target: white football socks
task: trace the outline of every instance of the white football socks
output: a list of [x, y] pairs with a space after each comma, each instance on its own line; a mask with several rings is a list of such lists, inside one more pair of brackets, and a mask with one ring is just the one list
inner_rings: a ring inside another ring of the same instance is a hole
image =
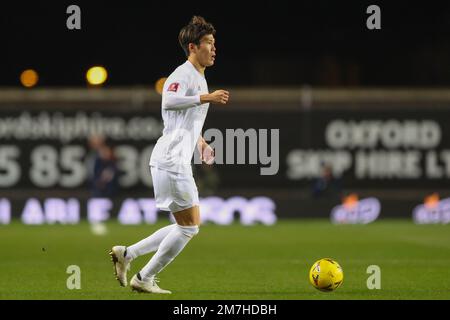
[[183, 249], [186, 245], [199, 231], [199, 226], [184, 226], [176, 225], [161, 242], [157, 251], [151, 259], [139, 273], [142, 279], [145, 281], [150, 279], [158, 273], [174, 259]]
[[159, 246], [165, 237], [175, 228], [177, 224], [173, 224], [159, 229], [148, 237], [128, 247], [127, 248], [126, 259], [133, 260], [138, 257], [149, 253], [157, 251]]

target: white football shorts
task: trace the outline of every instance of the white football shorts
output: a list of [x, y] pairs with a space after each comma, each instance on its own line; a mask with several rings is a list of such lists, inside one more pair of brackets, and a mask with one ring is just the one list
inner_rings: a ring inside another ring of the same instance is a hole
[[154, 166], [150, 166], [156, 203], [156, 207], [164, 211], [169, 211], [173, 213], [190, 208], [199, 204], [199, 200], [198, 191], [194, 179], [192, 175], [173, 172], [164, 170]]

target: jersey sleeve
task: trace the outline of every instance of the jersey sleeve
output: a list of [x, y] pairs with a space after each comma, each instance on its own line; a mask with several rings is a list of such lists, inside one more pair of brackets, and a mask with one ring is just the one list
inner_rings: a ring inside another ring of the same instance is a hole
[[162, 97], [162, 108], [166, 110], [182, 110], [194, 107], [201, 105], [200, 96], [199, 94], [190, 96], [186, 95], [189, 89], [189, 85], [187, 79], [171, 79], [169, 78], [164, 86]]

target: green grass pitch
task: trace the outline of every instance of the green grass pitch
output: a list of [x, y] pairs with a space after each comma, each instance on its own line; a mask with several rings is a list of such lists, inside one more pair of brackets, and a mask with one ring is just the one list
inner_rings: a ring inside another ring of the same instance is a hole
[[[283, 220], [270, 227], [260, 225], [247, 227], [236, 224], [229, 226], [204, 225], [199, 233], [173, 263], [160, 273], [161, 287], [173, 290], [173, 295], [150, 295], [131, 292], [130, 288], [121, 288], [115, 279], [108, 252], [111, 246], [117, 244], [129, 245], [145, 237], [166, 223], [161, 222], [156, 225], [122, 226], [113, 222], [107, 223], [108, 233], [103, 236], [94, 235], [86, 222], [71, 226], [56, 225], [26, 226], [16, 221], [9, 225], [0, 227], [0, 243], [2, 249], [0, 299], [252, 299], [450, 299], [450, 225], [414, 225], [410, 220], [381, 220], [368, 225], [333, 225], [327, 220]], [[308, 272], [314, 261], [325, 257], [331, 257], [340, 263], [344, 271], [344, 283], [336, 292], [326, 293], [316, 290], [308, 282]], [[70, 275], [65, 272], [69, 265], [78, 265], [81, 269], [81, 290], [68, 290], [65, 284]], [[378, 265], [381, 269], [381, 290], [368, 290], [366, 283], [369, 276], [366, 272], [368, 265]], [[139, 257], [132, 264], [132, 271], [129, 278], [147, 262], [150, 256]]]

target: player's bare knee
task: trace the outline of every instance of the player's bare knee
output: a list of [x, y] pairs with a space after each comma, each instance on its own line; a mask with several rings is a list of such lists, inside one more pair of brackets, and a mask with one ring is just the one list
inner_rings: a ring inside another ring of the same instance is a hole
[[177, 212], [173, 214], [176, 221], [178, 225], [183, 226], [198, 226], [200, 223], [200, 215], [198, 206], [194, 206], [194, 207], [180, 211]]

